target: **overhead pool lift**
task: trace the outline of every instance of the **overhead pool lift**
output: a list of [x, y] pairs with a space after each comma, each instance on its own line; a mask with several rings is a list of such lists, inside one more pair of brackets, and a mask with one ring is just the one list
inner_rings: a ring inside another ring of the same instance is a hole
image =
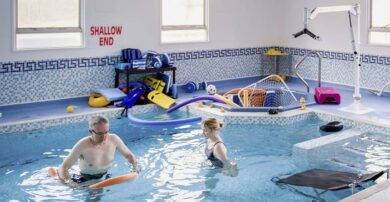
[[[347, 106], [339, 109], [351, 113], [360, 114], [364, 114], [375, 110], [365, 106], [361, 103], [362, 96], [360, 93], [360, 68], [361, 70], [360, 54], [360, 4], [355, 5], [330, 6], [328, 7], [317, 7], [313, 9], [304, 8], [304, 29], [297, 33], [292, 35], [296, 38], [304, 34], [306, 34], [316, 40], [320, 40], [320, 37], [316, 35], [306, 28], [309, 20], [313, 20], [315, 18], [321, 13], [346, 12], [348, 12], [351, 41], [353, 50], [354, 62], [355, 75], [354, 86], [353, 103]], [[357, 20], [357, 38], [355, 41], [355, 36], [352, 24], [351, 15], [356, 16]]]

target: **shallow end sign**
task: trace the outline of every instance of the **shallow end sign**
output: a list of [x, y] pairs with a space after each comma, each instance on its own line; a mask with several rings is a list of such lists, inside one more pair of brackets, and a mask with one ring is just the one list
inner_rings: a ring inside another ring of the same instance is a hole
[[114, 25], [116, 26], [91, 26], [90, 29], [90, 35], [93, 36], [99, 36], [98, 41], [99, 46], [113, 46], [115, 42], [115, 36], [118, 36], [122, 34], [122, 26], [120, 26]]

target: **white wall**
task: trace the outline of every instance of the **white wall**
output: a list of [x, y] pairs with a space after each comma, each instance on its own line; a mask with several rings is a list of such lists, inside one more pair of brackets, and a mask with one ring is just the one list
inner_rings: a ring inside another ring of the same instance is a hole
[[[337, 13], [321, 14], [317, 16], [314, 20], [309, 21], [309, 30], [322, 37], [322, 41], [316, 41], [307, 36], [302, 36], [295, 39], [291, 35], [303, 29], [303, 7], [313, 8], [319, 6], [326, 6], [343, 5], [361, 3], [361, 45], [362, 53], [378, 55], [390, 55], [390, 46], [376, 46], [368, 44], [368, 30], [369, 24], [368, 11], [368, 4], [369, 0], [279, 0], [277, 6], [278, 8], [276, 12], [281, 16], [281, 23], [279, 28], [278, 37], [280, 39], [276, 45], [285, 47], [289, 47], [313, 49], [334, 51], [351, 52], [352, 48], [350, 38], [348, 14], [344, 12]], [[356, 30], [356, 22], [353, 25]]]
[[368, 26], [367, 4], [368, 0], [255, 0], [210, 0], [210, 42], [204, 43], [193, 43], [164, 45], [160, 44], [160, 31], [159, 27], [160, 21], [160, 0], [113, 0], [109, 1], [103, 0], [86, 0], [86, 29], [89, 30], [90, 26], [123, 25], [123, 35], [115, 37], [116, 43], [114, 47], [98, 47], [98, 36], [89, 36], [89, 32], [86, 33], [86, 48], [39, 51], [22, 51], [16, 52], [12, 51], [12, 0], [7, 1], [0, 1], [0, 24], [2, 28], [0, 35], [0, 62], [48, 59], [118, 55], [121, 48], [131, 47], [168, 52], [195, 50], [205, 50], [227, 48], [234, 48], [268, 46], [280, 46], [350, 52], [351, 48], [348, 25], [348, 19], [346, 13], [322, 14], [309, 23], [309, 29], [322, 37], [323, 41], [315, 41], [306, 36], [295, 39], [290, 35], [302, 29], [303, 8], [308, 7], [353, 4], [361, 1], [362, 9], [362, 52], [367, 54], [390, 55], [390, 47], [367, 45], [368, 38], [367, 34]]
[[278, 28], [273, 21], [269, 20], [269, 16], [273, 16], [277, 1], [265, 0], [210, 0], [210, 42], [204, 43], [194, 43], [167, 45], [160, 44], [160, 0], [86, 0], [86, 30], [88, 31], [91, 26], [96, 26], [119, 25], [123, 26], [123, 31], [122, 36], [115, 37], [115, 46], [111, 47], [98, 47], [98, 37], [89, 35], [89, 32], [86, 33], [86, 48], [39, 51], [20, 51], [16, 52], [12, 51], [12, 0], [0, 1], [0, 23], [2, 30], [0, 33], [0, 62], [32, 60], [65, 58], [80, 57], [89, 57], [113, 55], [120, 55], [120, 49], [129, 47], [138, 48], [145, 50], [151, 50], [172, 52], [176, 51], [203, 50], [227, 48], [237, 48], [254, 47], [275, 45], [277, 40], [274, 36]]

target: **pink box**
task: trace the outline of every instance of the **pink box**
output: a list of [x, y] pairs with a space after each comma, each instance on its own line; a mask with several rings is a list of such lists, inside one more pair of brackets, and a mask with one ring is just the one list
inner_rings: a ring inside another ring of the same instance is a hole
[[340, 94], [335, 88], [331, 87], [318, 87], [316, 88], [315, 89], [315, 99], [318, 104], [322, 104], [331, 102], [332, 103], [340, 104], [341, 100], [341, 98]]

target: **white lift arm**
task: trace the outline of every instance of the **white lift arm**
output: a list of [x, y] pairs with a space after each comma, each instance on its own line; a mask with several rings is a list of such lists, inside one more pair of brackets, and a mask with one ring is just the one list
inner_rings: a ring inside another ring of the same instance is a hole
[[[354, 5], [331, 6], [327, 7], [317, 7], [311, 10], [304, 7], [304, 29], [301, 31], [293, 35], [295, 38], [301, 36], [302, 34], [306, 34], [319, 41], [320, 37], [314, 34], [307, 29], [308, 20], [312, 20], [322, 13], [347, 12], [349, 17], [349, 23], [351, 38], [351, 42], [353, 50], [354, 57], [355, 77], [355, 88], [353, 96], [353, 103], [345, 108], [341, 108], [341, 110], [358, 114], [362, 114], [373, 111], [373, 109], [363, 106], [360, 102], [361, 98], [360, 89], [360, 71], [361, 67], [360, 56], [360, 33], [361, 29], [360, 28], [361, 24], [360, 20], [360, 4]], [[351, 15], [356, 16], [357, 20], [357, 36], [355, 41], [355, 36], [352, 24]]]

